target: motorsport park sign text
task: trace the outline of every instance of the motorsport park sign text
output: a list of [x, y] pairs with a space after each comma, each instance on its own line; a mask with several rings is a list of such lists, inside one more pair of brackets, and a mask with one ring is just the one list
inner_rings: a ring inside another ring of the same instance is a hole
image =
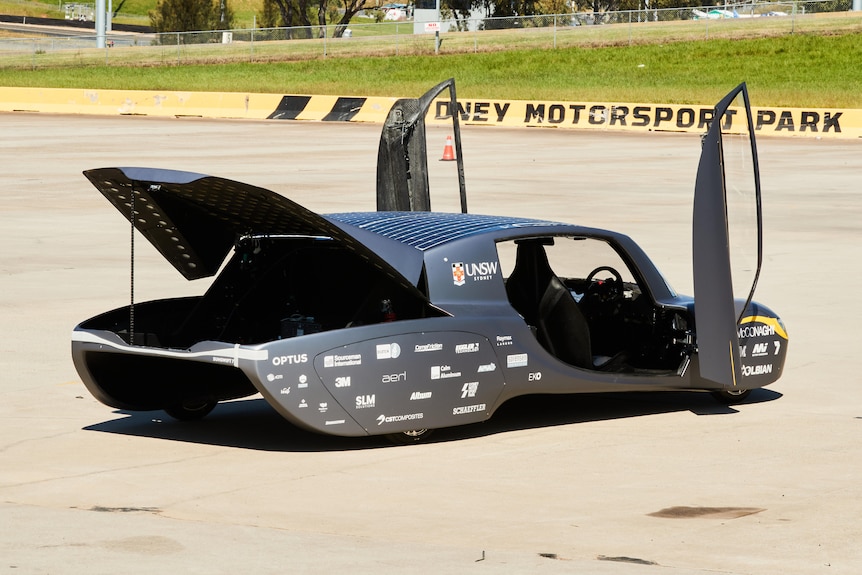
[[[701, 106], [612, 103], [580, 103], [495, 100], [458, 100], [459, 120], [469, 124], [493, 124], [507, 126], [538, 126], [651, 131], [706, 131], [714, 115], [713, 107]], [[861, 114], [855, 110], [840, 110], [789, 108], [752, 108], [755, 132], [782, 135], [834, 135], [848, 137], [842, 132], [844, 115]], [[445, 121], [451, 118], [451, 102], [438, 99], [429, 112], [428, 121]], [[730, 108], [723, 129], [731, 131], [744, 116], [737, 110]], [[853, 123], [862, 127], [862, 117]]]

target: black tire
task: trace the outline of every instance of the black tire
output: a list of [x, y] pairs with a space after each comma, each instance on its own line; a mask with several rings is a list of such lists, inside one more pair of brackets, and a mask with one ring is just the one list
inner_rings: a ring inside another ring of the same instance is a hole
[[432, 431], [431, 429], [418, 429], [399, 433], [388, 434], [385, 436], [388, 440], [397, 445], [406, 445], [418, 443], [426, 440], [431, 435]]
[[218, 402], [211, 398], [197, 398], [195, 399], [187, 399], [173, 405], [164, 408], [164, 411], [173, 418], [180, 421], [193, 421], [201, 419], [210, 413], [216, 406]]
[[727, 405], [731, 405], [741, 403], [750, 396], [751, 390], [745, 389], [747, 390], [715, 390], [711, 392], [714, 399], [720, 403]]

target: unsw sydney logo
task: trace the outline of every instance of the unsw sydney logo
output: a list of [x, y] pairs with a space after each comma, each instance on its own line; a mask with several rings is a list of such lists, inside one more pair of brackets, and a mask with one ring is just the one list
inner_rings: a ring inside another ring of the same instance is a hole
[[492, 279], [497, 272], [498, 268], [498, 262], [482, 262], [474, 263], [454, 262], [452, 265], [452, 273], [453, 283], [456, 287], [465, 285], [467, 276], [474, 281], [486, 281]]

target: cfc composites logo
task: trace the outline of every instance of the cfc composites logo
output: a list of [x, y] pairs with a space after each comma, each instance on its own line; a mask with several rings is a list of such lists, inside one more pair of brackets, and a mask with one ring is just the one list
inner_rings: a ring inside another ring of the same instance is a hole
[[382, 425], [385, 423], [395, 423], [407, 421], [420, 420], [424, 418], [424, 413], [414, 413], [410, 414], [407, 414], [391, 416], [387, 416], [382, 413], [376, 420], [378, 425]]

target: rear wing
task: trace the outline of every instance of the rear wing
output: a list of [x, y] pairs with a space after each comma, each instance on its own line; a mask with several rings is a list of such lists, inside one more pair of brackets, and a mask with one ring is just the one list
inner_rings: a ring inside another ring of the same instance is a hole
[[431, 211], [428, 172], [425, 118], [432, 102], [443, 91], [448, 88], [452, 113], [455, 151], [462, 213], [467, 213], [465, 184], [455, 83], [453, 78], [439, 84], [417, 99], [399, 99], [392, 106], [383, 127], [379, 144], [377, 170], [377, 211]]

